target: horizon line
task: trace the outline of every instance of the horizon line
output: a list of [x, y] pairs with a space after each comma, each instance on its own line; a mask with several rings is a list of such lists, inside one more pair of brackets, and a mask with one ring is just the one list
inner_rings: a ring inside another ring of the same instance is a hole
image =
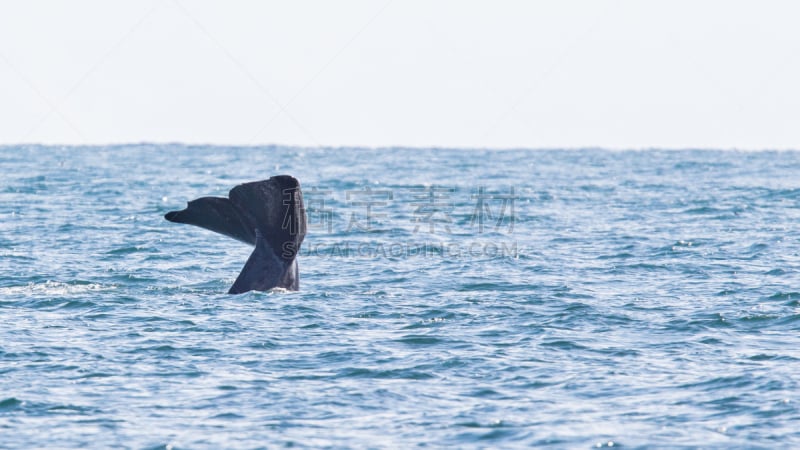
[[401, 144], [372, 146], [366, 145], [307, 145], [272, 143], [250, 144], [204, 143], [173, 141], [131, 141], [129, 142], [99, 143], [46, 143], [36, 142], [0, 143], [0, 149], [19, 147], [31, 147], [52, 148], [61, 147], [84, 148], [113, 148], [143, 146], [170, 146], [245, 149], [268, 148], [283, 148], [307, 150], [355, 150], [359, 151], [378, 150], [451, 150], [474, 151], [595, 151], [618, 152], [663, 151], [673, 152], [690, 151], [762, 152], [793, 152], [800, 151], [800, 147], [728, 147], [688, 146], [678, 147], [660, 146], [622, 147], [595, 145], [545, 146], [520, 146], [498, 147], [488, 146], [406, 145]]

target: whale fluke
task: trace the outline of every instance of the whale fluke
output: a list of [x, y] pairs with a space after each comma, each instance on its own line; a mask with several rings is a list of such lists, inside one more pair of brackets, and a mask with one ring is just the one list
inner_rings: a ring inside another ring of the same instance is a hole
[[241, 184], [230, 190], [228, 198], [216, 197], [203, 197], [189, 202], [184, 210], [168, 212], [165, 217], [168, 221], [195, 225], [256, 246], [229, 292], [234, 295], [252, 290], [264, 291], [277, 287], [293, 290], [299, 290], [299, 275], [296, 257], [305, 236], [306, 224], [302, 195], [298, 181], [289, 175], [273, 176], [266, 180]]

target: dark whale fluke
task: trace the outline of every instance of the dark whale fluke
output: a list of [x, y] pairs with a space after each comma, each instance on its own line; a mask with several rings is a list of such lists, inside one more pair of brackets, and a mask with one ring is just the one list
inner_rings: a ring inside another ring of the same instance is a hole
[[192, 224], [256, 246], [230, 290], [230, 295], [254, 290], [264, 291], [277, 287], [293, 290], [299, 290], [299, 275], [296, 257], [306, 233], [306, 222], [303, 201], [299, 183], [294, 177], [282, 175], [272, 177], [266, 180], [241, 184], [230, 190], [228, 198], [214, 197], [203, 197], [189, 202], [185, 210], [168, 212], [164, 217], [171, 222]]

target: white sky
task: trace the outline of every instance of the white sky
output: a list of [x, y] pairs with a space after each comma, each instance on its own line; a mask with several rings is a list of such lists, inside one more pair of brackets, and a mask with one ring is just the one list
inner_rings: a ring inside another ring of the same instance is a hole
[[220, 1], [164, 0], [124, 1], [0, 0], [0, 144], [29, 142], [83, 144], [145, 141], [230, 144], [491, 147], [641, 147], [800, 148], [800, 3], [789, 1], [435, 1]]

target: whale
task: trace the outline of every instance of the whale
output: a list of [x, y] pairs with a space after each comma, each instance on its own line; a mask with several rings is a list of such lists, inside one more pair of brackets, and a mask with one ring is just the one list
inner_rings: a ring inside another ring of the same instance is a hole
[[297, 256], [306, 233], [306, 220], [302, 194], [298, 180], [290, 175], [278, 175], [265, 180], [243, 183], [232, 188], [227, 197], [203, 197], [190, 201], [185, 209], [166, 213], [164, 217], [171, 222], [194, 225], [232, 238], [255, 247], [228, 293], [239, 294], [251, 291], [266, 291], [277, 288], [295, 291], [299, 290], [299, 277]]

